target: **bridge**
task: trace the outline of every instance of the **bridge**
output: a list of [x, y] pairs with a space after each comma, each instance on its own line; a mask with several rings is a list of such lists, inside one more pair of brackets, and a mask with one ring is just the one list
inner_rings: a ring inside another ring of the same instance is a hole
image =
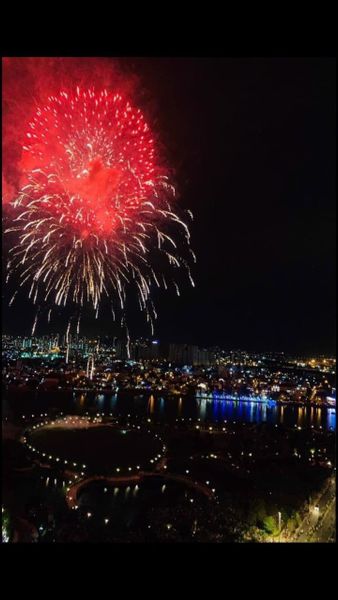
[[197, 491], [209, 499], [213, 499], [215, 496], [211, 489], [205, 484], [198, 482], [196, 482], [184, 475], [169, 473], [147, 472], [141, 471], [136, 475], [112, 477], [101, 475], [96, 475], [88, 477], [76, 482], [69, 487], [66, 496], [66, 501], [69, 508], [74, 510], [77, 506], [77, 502], [79, 491], [93, 481], [102, 481], [116, 485], [123, 483], [139, 483], [142, 479], [151, 477], [154, 478], [161, 478], [165, 480], [177, 481]]

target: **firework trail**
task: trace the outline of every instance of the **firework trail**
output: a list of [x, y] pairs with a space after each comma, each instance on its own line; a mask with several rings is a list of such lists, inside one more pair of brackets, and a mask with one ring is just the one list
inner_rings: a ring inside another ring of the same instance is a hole
[[[174, 272], [181, 267], [187, 272], [187, 279], [193, 284], [188, 261], [195, 258], [190, 248], [190, 234], [186, 222], [173, 208], [175, 192], [166, 171], [159, 163], [154, 139], [141, 111], [133, 107], [120, 93], [77, 87], [48, 97], [46, 103], [40, 106], [27, 126], [20, 165], [22, 171], [21, 188], [13, 202], [14, 214], [11, 225], [5, 233], [13, 232], [16, 242], [9, 250], [8, 277], [19, 272], [19, 287], [26, 286], [32, 302], [51, 307], [72, 304], [78, 309], [77, 331], [79, 327], [81, 307], [91, 305], [97, 317], [100, 304], [105, 296], [110, 298], [113, 316], [116, 308], [121, 311], [123, 322], [127, 293], [130, 283], [134, 283], [140, 306], [152, 328], [156, 313], [151, 297], [153, 287], [173, 287], [179, 296], [179, 287], [175, 277], [163, 277], [168, 269]], [[67, 339], [70, 331], [70, 321], [67, 328]]]

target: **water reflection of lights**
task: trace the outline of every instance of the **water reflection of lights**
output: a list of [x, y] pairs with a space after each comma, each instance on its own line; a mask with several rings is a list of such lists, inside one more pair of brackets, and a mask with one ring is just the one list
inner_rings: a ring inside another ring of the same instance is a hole
[[334, 430], [336, 427], [336, 410], [333, 408], [328, 408], [327, 415], [327, 426], [330, 430]]
[[[113, 394], [115, 395], [112, 395], [110, 402], [110, 407], [112, 410], [116, 408], [115, 407], [117, 402], [117, 394]], [[111, 416], [112, 416], [111, 412], [110, 415]]]
[[319, 407], [315, 410], [317, 410], [316, 419], [316, 425], [320, 427], [322, 416], [322, 411], [320, 407]]
[[280, 423], [283, 424], [284, 420], [284, 407], [282, 404], [280, 412]]
[[255, 404], [254, 402], [250, 402], [250, 407], [249, 420], [251, 423], [254, 419], [254, 412]]
[[213, 393], [205, 393], [201, 392], [197, 394], [197, 398], [199, 398], [213, 401], [217, 400], [222, 401], [230, 401], [238, 403], [241, 402], [253, 402], [261, 404], [268, 404], [272, 406], [277, 405], [277, 402], [266, 396], [259, 396], [237, 395], [224, 393], [211, 392]]
[[153, 395], [151, 395], [148, 402], [148, 413], [149, 411], [151, 415], [152, 414], [154, 413], [155, 402], [155, 399]]

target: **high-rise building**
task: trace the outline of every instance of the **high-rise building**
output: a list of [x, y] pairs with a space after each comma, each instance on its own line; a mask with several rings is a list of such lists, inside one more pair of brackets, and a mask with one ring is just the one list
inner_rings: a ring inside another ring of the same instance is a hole
[[24, 349], [31, 348], [32, 344], [32, 339], [30, 338], [24, 338], [22, 342], [22, 348]]
[[213, 354], [206, 349], [199, 348], [197, 345], [179, 344], [169, 344], [168, 359], [172, 362], [177, 363], [182, 365], [201, 366], [207, 366], [212, 365], [214, 361]]

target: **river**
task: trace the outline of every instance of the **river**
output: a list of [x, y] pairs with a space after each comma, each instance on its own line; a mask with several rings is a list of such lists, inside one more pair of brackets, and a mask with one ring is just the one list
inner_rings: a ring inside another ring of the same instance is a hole
[[149, 416], [160, 422], [173, 423], [177, 420], [197, 421], [215, 423], [227, 420], [236, 422], [277, 424], [289, 427], [299, 427], [332, 430], [336, 430], [336, 409], [328, 407], [302, 406], [294, 404], [282, 404], [250, 401], [218, 400], [173, 396], [159, 397], [148, 394], [123, 393], [115, 394], [102, 394], [94, 392], [50, 391], [52, 392], [16, 391], [11, 390], [4, 393], [3, 408], [3, 415], [19, 417], [24, 414], [27, 418], [42, 413], [47, 413], [52, 409], [64, 412], [82, 414], [95, 411], [115, 416], [126, 415], [144, 417]]

